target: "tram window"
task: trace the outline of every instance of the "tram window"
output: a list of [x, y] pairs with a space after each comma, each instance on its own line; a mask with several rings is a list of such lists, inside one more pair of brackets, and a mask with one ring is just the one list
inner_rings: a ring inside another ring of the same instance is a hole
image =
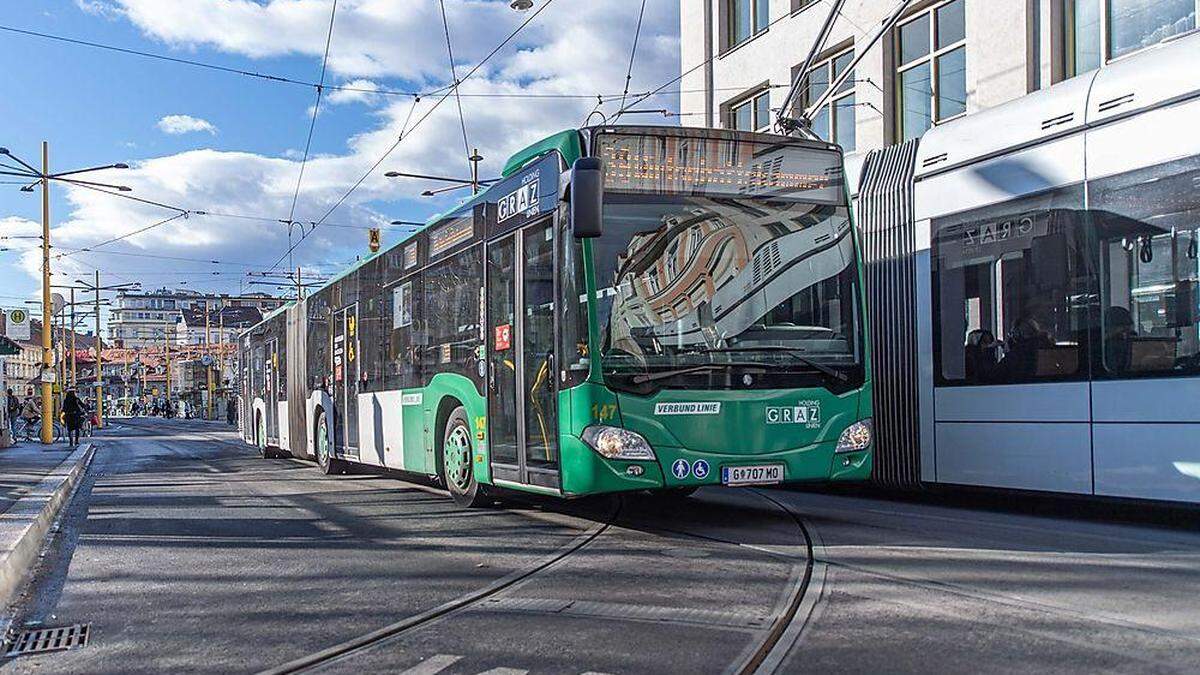
[[1092, 275], [1086, 246], [1082, 244], [1081, 189], [1070, 188], [935, 220], [933, 291], [936, 371], [939, 384], [996, 384], [1085, 379], [1088, 375], [1089, 334]]
[[1088, 189], [1096, 219], [1101, 267], [1101, 361], [1100, 376], [1114, 378], [1200, 374], [1200, 262], [1196, 251], [1200, 240], [1200, 202], [1195, 187], [1200, 178], [1200, 158], [1194, 157], [1091, 182]]

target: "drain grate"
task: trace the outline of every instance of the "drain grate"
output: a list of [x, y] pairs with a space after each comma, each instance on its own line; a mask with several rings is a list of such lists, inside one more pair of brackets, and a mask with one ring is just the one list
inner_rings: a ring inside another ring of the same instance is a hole
[[60, 627], [29, 629], [22, 630], [10, 644], [6, 655], [10, 657], [64, 650], [86, 646], [90, 631], [90, 624], [76, 624], [70, 626]]

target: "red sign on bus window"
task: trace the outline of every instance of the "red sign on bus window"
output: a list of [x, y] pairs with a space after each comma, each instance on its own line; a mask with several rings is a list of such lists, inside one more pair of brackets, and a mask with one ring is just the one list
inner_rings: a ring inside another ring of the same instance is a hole
[[510, 349], [511, 345], [511, 324], [498, 325], [494, 329], [494, 349], [497, 351], [502, 351]]

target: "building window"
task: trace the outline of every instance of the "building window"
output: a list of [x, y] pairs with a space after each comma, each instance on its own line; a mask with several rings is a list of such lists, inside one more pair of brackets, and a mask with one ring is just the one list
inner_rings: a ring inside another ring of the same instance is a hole
[[766, 30], [769, 23], [769, 0], [726, 0], [727, 23], [726, 48], [732, 48]]
[[1196, 26], [1196, 15], [1200, 0], [1065, 0], [1063, 18], [1065, 76], [1070, 77], [1098, 68], [1103, 64], [1158, 43], [1168, 38], [1193, 30]]
[[935, 124], [966, 113], [966, 97], [965, 0], [953, 0], [934, 5], [902, 23], [897, 30], [896, 44], [898, 116], [898, 135], [903, 141], [918, 137]]
[[727, 128], [744, 131], [757, 131], [769, 129], [771, 122], [768, 91], [762, 91], [729, 105], [727, 116]]
[[[853, 70], [848, 77], [828, 101], [812, 114], [813, 131], [822, 139], [841, 145], [846, 152], [853, 152], [855, 148], [856, 116], [856, 106]], [[854, 50], [847, 50], [819, 63], [810, 71], [806, 87], [802, 98], [803, 106], [806, 110], [827, 91], [831, 83], [845, 72], [854, 59]]]

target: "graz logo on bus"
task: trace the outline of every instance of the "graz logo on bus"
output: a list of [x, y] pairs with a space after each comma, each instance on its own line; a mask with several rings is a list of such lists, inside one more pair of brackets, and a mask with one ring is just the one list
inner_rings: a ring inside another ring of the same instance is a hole
[[808, 428], [819, 428], [821, 424], [821, 409], [820, 400], [799, 401], [795, 406], [767, 406], [766, 411], [766, 424], [803, 424]]
[[522, 186], [499, 199], [497, 222], [502, 222], [514, 216], [527, 213], [531, 215], [535, 215], [539, 206], [537, 173], [531, 173], [522, 178]]

